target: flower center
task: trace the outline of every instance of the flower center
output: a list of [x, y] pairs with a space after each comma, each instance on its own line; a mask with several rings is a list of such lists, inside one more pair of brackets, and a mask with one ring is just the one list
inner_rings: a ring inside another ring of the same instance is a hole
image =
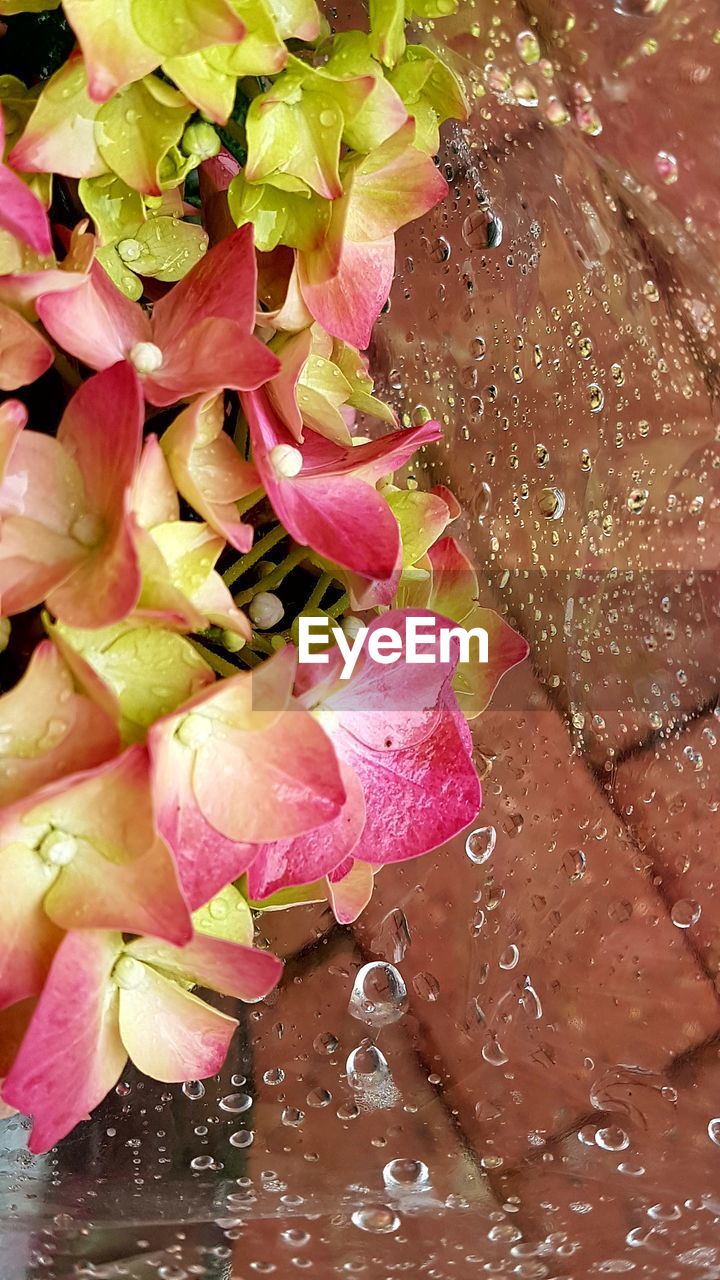
[[270, 451], [269, 460], [278, 479], [288, 479], [297, 476], [302, 469], [303, 459], [301, 451], [293, 446], [285, 444], [278, 444]]
[[52, 830], [41, 842], [38, 852], [49, 864], [58, 867], [66, 866], [72, 861], [78, 850], [78, 842], [73, 836], [58, 830]]
[[134, 345], [129, 354], [129, 359], [140, 375], [149, 375], [158, 371], [163, 363], [163, 355], [161, 349], [153, 342], [141, 342]]
[[105, 523], [102, 517], [95, 513], [85, 513], [74, 522], [70, 531], [73, 538], [84, 547], [89, 548], [97, 546], [101, 541], [105, 532]]
[[123, 989], [135, 989], [142, 985], [145, 977], [143, 964], [132, 956], [122, 955], [115, 964], [111, 976], [116, 985]]

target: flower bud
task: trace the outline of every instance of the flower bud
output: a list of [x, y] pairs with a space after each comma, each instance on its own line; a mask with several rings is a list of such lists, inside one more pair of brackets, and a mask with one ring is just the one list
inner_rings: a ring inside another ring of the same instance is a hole
[[249, 615], [254, 625], [260, 629], [268, 629], [276, 625], [282, 618], [284, 614], [283, 604], [276, 594], [269, 592], [260, 592], [252, 598], [248, 609]]
[[181, 149], [186, 156], [191, 156], [201, 161], [217, 156], [221, 148], [221, 141], [215, 130], [208, 122], [196, 121], [188, 126], [183, 133], [180, 145]]

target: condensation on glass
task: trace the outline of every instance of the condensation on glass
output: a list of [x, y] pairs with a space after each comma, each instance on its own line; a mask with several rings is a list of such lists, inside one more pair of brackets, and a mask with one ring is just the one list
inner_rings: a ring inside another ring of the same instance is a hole
[[[64, 1280], [72, 1276], [224, 1280], [302, 1274], [384, 1280], [403, 1274], [438, 1280], [481, 1276], [531, 1279], [626, 1274], [644, 1280], [720, 1276], [720, 908], [716, 889], [720, 794], [720, 723], [715, 711], [718, 674], [718, 345], [720, 13], [711, 0], [461, 0], [459, 13], [427, 31], [465, 80], [473, 109], [468, 124], [447, 129], [440, 163], [450, 185], [449, 202], [399, 237], [396, 282], [371, 354], [380, 385], [410, 422], [439, 416], [446, 435], [415, 470], [419, 484], [449, 484], [464, 506], [461, 533], [472, 548], [485, 602], [499, 609], [531, 641], [531, 661], [506, 678], [492, 707], [473, 727], [485, 802], [472, 835], [433, 855], [382, 872], [372, 903], [353, 930], [337, 928], [321, 906], [264, 917], [262, 929], [288, 962], [280, 991], [241, 1012], [241, 1031], [220, 1079], [169, 1088], [129, 1073], [94, 1116], [47, 1157], [29, 1158], [22, 1121], [9, 1119], [2, 1128], [2, 1280]], [[359, 17], [341, 6], [340, 26]]]

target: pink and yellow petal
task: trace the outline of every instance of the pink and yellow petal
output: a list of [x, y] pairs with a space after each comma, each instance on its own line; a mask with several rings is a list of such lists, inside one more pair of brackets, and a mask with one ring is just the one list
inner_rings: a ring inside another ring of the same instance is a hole
[[338, 923], [344, 925], [352, 924], [360, 915], [371, 899], [374, 886], [374, 868], [367, 862], [352, 859], [348, 870], [345, 865], [336, 872], [328, 877], [327, 883], [328, 895], [333, 912]]
[[2, 1101], [33, 1117], [33, 1127], [28, 1149], [35, 1154], [48, 1150], [90, 1114], [116, 1082], [128, 1058], [118, 1031], [118, 993], [111, 976], [121, 948], [121, 935], [90, 931], [68, 934], [58, 948], [45, 985], [15, 1061], [2, 1086]]
[[47, 641], [38, 645], [20, 682], [0, 699], [0, 733], [4, 745], [0, 754], [5, 766], [0, 774], [0, 805], [4, 807], [62, 776], [93, 766], [111, 757], [118, 747], [118, 733], [112, 718], [97, 704], [76, 690], [70, 670], [53, 644]]
[[236, 1020], [213, 1009], [209, 1005], [148, 966], [132, 960], [126, 951], [120, 966], [136, 965], [137, 969], [126, 974], [120, 967], [121, 981], [129, 983], [119, 991], [119, 1027], [124, 1047], [137, 1068], [154, 1079], [170, 1083], [190, 1079], [201, 1079], [216, 1074], [222, 1067], [233, 1035], [238, 1025]]
[[162, 436], [161, 445], [174, 481], [183, 497], [208, 524], [233, 547], [244, 554], [252, 546], [253, 527], [242, 521], [235, 504], [260, 488], [260, 481], [255, 466], [243, 459], [230, 437], [223, 431], [224, 409], [222, 395], [213, 394], [196, 399], [178, 416]]
[[3, 886], [2, 904], [0, 910], [0, 1009], [41, 991], [54, 956], [62, 937], [62, 930], [51, 921], [43, 909], [44, 896], [52, 883], [53, 873], [46, 863], [24, 844], [12, 839], [13, 832], [3, 835], [0, 853], [0, 870]]
[[128, 954], [180, 981], [194, 983], [248, 1002], [253, 1002], [265, 997], [279, 980], [284, 965], [272, 953], [197, 932], [192, 940], [184, 947], [172, 947], [151, 938], [140, 938], [130, 943], [127, 948]]

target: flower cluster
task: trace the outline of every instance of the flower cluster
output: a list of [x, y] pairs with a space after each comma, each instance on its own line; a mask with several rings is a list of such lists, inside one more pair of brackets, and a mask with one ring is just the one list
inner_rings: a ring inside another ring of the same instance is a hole
[[[467, 721], [483, 709], [501, 675], [527, 653], [525, 643], [493, 612], [480, 607], [474, 570], [448, 529], [459, 513], [451, 493], [395, 480], [414, 454], [440, 437], [437, 422], [402, 428], [375, 392], [365, 349], [392, 282], [395, 231], [442, 199], [446, 185], [433, 160], [441, 121], [464, 113], [463, 88], [433, 52], [406, 40], [406, 21], [447, 12], [447, 0], [378, 0], [370, 5], [371, 31], [333, 34], [311, 0], [202, 0], [170, 6], [163, 0], [64, 0], [55, 17], [64, 52], [55, 70], [32, 84], [0, 76], [4, 158], [0, 170], [0, 388], [8, 394], [0, 406], [0, 639], [7, 664], [0, 704], [0, 1060], [2, 1104], [33, 1116], [31, 1151], [49, 1149], [98, 1104], [130, 1060], [160, 1081], [202, 1078], [220, 1070], [236, 1022], [193, 993], [196, 985], [250, 1002], [268, 995], [283, 968], [273, 954], [253, 946], [253, 913], [326, 900], [342, 924], [358, 917], [381, 866], [437, 848], [474, 819], [481, 801]], [[403, 627], [418, 614], [488, 630], [491, 660], [389, 667], [366, 654], [346, 682], [334, 648], [317, 668], [297, 665], [297, 619], [318, 612], [342, 624]], [[0, 0], [0, 15], [37, 11], [36, 0]]]

